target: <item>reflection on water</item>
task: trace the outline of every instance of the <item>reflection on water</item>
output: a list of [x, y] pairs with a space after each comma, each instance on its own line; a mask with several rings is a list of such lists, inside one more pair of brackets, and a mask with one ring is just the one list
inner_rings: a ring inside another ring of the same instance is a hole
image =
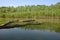
[[38, 28], [32, 27], [20, 27], [22, 28], [17, 28], [5, 29], [0, 29], [0, 40], [60, 40], [60, 32], [55, 32], [54, 30], [50, 30], [45, 28], [46, 29], [42, 28], [40, 28], [36, 27]]

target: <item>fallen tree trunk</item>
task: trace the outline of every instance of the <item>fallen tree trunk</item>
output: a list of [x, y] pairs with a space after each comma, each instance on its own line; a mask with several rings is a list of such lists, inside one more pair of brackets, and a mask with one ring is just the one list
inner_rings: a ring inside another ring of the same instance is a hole
[[[19, 24], [21, 23], [13, 24], [11, 23], [15, 23], [17, 21], [10, 21], [0, 26], [0, 29], [5, 28], [10, 28], [19, 27], [23, 27], [29, 25], [41, 25], [43, 23], [39, 22], [41, 23], [37, 22], [35, 22], [35, 20], [26, 20], [26, 21], [22, 21], [26, 24]], [[8, 25], [10, 24], [12, 24], [12, 25]], [[28, 22], [26, 23], [24, 22]], [[34, 22], [33, 23], [33, 21], [34, 21]]]

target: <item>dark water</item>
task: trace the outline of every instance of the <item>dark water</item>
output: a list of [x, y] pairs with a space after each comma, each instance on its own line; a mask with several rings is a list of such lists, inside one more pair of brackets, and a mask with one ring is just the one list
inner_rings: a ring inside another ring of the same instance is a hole
[[60, 40], [60, 32], [51, 31], [47, 29], [43, 30], [44, 29], [30, 29], [26, 28], [28, 29], [24, 28], [12, 28], [10, 29], [0, 29], [0, 40]]

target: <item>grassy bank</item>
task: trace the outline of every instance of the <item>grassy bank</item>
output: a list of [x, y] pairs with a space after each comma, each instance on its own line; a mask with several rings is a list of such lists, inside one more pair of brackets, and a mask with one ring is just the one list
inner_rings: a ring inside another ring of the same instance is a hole
[[60, 23], [60, 19], [56, 18], [0, 18], [0, 24], [5, 23], [12, 20], [17, 20], [21, 21], [26, 20], [32, 20], [32, 19], [37, 21], [38, 22], [49, 23], [47, 25], [51, 23], [53, 23], [52, 26], [55, 22], [55, 24], [59, 24]]

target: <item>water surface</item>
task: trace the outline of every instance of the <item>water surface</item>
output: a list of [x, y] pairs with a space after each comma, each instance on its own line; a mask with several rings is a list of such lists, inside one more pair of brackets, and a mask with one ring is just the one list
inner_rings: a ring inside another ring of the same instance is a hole
[[0, 40], [60, 40], [60, 32], [55, 32], [53, 29], [52, 31], [47, 29], [42, 30], [44, 29], [34, 29], [22, 28], [11, 28], [9, 29], [0, 29]]

